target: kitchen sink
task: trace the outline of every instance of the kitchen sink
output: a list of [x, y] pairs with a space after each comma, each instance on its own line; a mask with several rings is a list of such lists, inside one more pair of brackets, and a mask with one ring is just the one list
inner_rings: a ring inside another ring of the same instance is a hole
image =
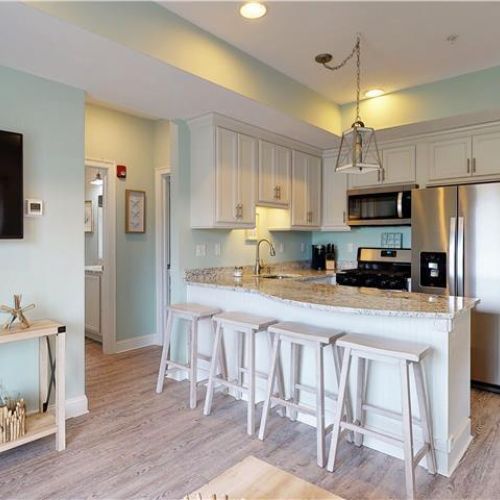
[[255, 277], [269, 279], [288, 279], [299, 278], [302, 276], [299, 274], [293, 274], [282, 273], [278, 274], [266, 274], [254, 275]]

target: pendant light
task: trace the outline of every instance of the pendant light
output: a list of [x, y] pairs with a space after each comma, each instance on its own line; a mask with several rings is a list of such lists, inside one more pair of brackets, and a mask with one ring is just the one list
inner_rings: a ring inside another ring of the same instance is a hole
[[383, 171], [383, 168], [378, 148], [374, 129], [366, 126], [361, 119], [359, 110], [360, 106], [360, 36], [358, 35], [353, 50], [342, 62], [335, 66], [327, 64], [332, 60], [332, 54], [320, 54], [314, 59], [326, 68], [332, 71], [336, 71], [346, 65], [349, 60], [356, 56], [356, 118], [350, 129], [347, 130], [342, 133], [335, 171], [350, 174], [359, 174]]
[[101, 175], [100, 172], [97, 172], [95, 176], [90, 182], [90, 184], [99, 186], [102, 185], [103, 185], [103, 180]]

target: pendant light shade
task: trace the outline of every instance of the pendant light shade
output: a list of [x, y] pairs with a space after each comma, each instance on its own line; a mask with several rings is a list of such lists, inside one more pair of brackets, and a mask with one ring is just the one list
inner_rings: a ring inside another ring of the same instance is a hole
[[349, 130], [344, 131], [342, 135], [336, 164], [335, 171], [350, 174], [361, 174], [381, 170], [381, 161], [379, 153], [374, 128], [366, 127], [362, 121], [356, 121]]
[[342, 133], [335, 171], [350, 174], [361, 174], [376, 171], [383, 171], [383, 168], [378, 148], [374, 129], [365, 126], [360, 117], [360, 94], [361, 88], [360, 77], [361, 73], [360, 54], [360, 35], [358, 34], [355, 45], [350, 54], [345, 59], [335, 66], [329, 64], [333, 58], [330, 54], [326, 53], [317, 55], [315, 60], [329, 70], [334, 71], [338, 70], [344, 67], [349, 60], [356, 56], [356, 116], [355, 121], [350, 128]]

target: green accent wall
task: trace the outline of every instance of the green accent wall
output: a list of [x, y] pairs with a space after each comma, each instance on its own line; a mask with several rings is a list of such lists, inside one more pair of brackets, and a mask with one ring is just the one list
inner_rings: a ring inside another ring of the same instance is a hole
[[[84, 233], [83, 229], [84, 169], [84, 92], [0, 66], [0, 129], [21, 132], [24, 137], [24, 197], [42, 199], [46, 205], [43, 217], [24, 219], [24, 240], [0, 240], [0, 304], [11, 304], [13, 293], [22, 293], [24, 304], [36, 303], [36, 308], [27, 315], [33, 319], [51, 318], [67, 325], [66, 399], [85, 396], [84, 357]], [[15, 395], [19, 392], [26, 398], [30, 410], [38, 405], [38, 342], [28, 341], [21, 344], [0, 346], [0, 382], [5, 390]], [[0, 319], [7, 320], [3, 313]]]
[[338, 105], [280, 72], [153, 2], [29, 2], [31, 6], [63, 20], [117, 42], [123, 45], [247, 97], [280, 110], [296, 118], [337, 134], [340, 130], [341, 119]]
[[[158, 136], [155, 121], [141, 118], [99, 106], [87, 105], [85, 116], [85, 151], [86, 157], [113, 161], [127, 166], [127, 179], [116, 179], [116, 211], [117, 215], [116, 228], [116, 341], [156, 333], [155, 316], [155, 222], [154, 163], [156, 158], [165, 158], [154, 139]], [[142, 190], [146, 192], [146, 232], [142, 234], [125, 234], [125, 189]], [[168, 134], [164, 140], [168, 145]]]
[[[378, 129], [388, 128], [467, 114], [500, 109], [500, 66], [443, 80], [406, 89], [375, 98], [363, 100], [360, 107], [361, 116], [366, 125]], [[342, 106], [342, 129], [349, 128], [354, 120], [355, 112], [355, 106], [353, 102]]]

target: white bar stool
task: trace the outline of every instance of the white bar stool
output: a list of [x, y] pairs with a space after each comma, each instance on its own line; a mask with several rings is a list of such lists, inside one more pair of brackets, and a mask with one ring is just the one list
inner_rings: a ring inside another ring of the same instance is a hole
[[[198, 359], [204, 359], [211, 362], [210, 357], [198, 353], [198, 322], [202, 320], [210, 320], [211, 329], [213, 332], [213, 324], [211, 320], [213, 316], [222, 311], [218, 308], [192, 303], [185, 303], [183, 304], [175, 304], [168, 306], [168, 313], [161, 360], [157, 383], [156, 392], [160, 394], [163, 390], [165, 377], [171, 372], [179, 370], [187, 370], [190, 382], [190, 408], [193, 409], [197, 407], [197, 387], [205, 381], [197, 382], [197, 363]], [[188, 362], [184, 364], [170, 360], [170, 351], [171, 337], [174, 319], [182, 319], [190, 322], [190, 328], [187, 345]], [[225, 355], [222, 349], [218, 354], [218, 363], [222, 372], [226, 374], [226, 368]]]
[[[275, 319], [242, 312], [225, 312], [214, 316], [213, 319], [216, 325], [216, 331], [204, 411], [204, 415], [209, 415], [211, 411], [214, 390], [216, 384], [235, 389], [239, 395], [246, 394], [248, 399], [247, 420], [247, 435], [253, 435], [255, 431], [255, 390], [256, 376], [267, 379], [267, 374], [255, 370], [255, 338], [257, 333], [264, 331], [271, 325], [277, 322]], [[238, 334], [237, 380], [229, 380], [227, 372], [217, 376], [216, 371], [216, 361], [223, 346], [223, 333], [227, 330]], [[283, 394], [284, 386], [280, 367], [275, 370], [279, 372], [279, 379], [280, 393]], [[267, 333], [270, 353], [272, 345], [272, 337]], [[243, 374], [247, 374], [247, 386], [244, 385]], [[246, 346], [243, 351], [242, 336]], [[246, 365], [245, 367], [244, 358], [246, 353]]]
[[[263, 441], [271, 403], [275, 403], [290, 409], [292, 418], [295, 419], [298, 411], [316, 416], [317, 453], [317, 462], [320, 467], [325, 467], [325, 433], [330, 429], [325, 428], [325, 396], [336, 400], [335, 394], [331, 393], [326, 394], [324, 387], [324, 349], [331, 346], [333, 351], [333, 359], [336, 375], [338, 382], [340, 375], [340, 363], [336, 343], [343, 334], [341, 331], [329, 328], [323, 328], [296, 322], [281, 322], [269, 327], [268, 331], [274, 335], [272, 362], [268, 382], [268, 388], [263, 410], [259, 433], [259, 438]], [[282, 396], [277, 397], [274, 393], [274, 386], [276, 379], [276, 369], [280, 361], [281, 353], [280, 346], [283, 339], [291, 343], [290, 398], [285, 400]], [[316, 387], [314, 388], [298, 383], [300, 354], [298, 349], [304, 347], [311, 347], [315, 349], [316, 372]], [[316, 409], [298, 403], [299, 397], [300, 391], [316, 393]], [[347, 402], [343, 405], [349, 421], [351, 417], [350, 403], [346, 397]]]
[[[420, 361], [431, 351], [429, 346], [403, 341], [356, 334], [349, 334], [338, 340], [337, 344], [344, 348], [339, 393], [339, 404], [343, 403], [348, 391], [348, 378], [351, 359], [356, 357], [358, 368], [354, 422], [343, 421], [340, 413], [336, 413], [327, 468], [330, 472], [334, 470], [338, 443], [341, 430], [346, 429], [352, 431], [357, 435], [355, 442], [360, 447], [363, 435], [373, 436], [390, 444], [404, 448], [404, 455], [407, 497], [413, 498], [415, 493], [415, 469], [423, 458], [427, 456], [428, 471], [432, 474], [436, 474], [436, 459], [432, 433], [431, 419], [427, 401], [425, 384]], [[366, 362], [369, 360], [399, 364], [401, 381], [402, 414], [367, 404], [365, 400], [366, 382]], [[364, 426], [364, 415], [368, 411], [403, 422], [403, 438]], [[419, 420], [413, 416], [411, 409], [409, 367], [413, 372], [420, 416]], [[412, 423], [419, 425], [422, 429], [424, 444], [414, 455]]]

